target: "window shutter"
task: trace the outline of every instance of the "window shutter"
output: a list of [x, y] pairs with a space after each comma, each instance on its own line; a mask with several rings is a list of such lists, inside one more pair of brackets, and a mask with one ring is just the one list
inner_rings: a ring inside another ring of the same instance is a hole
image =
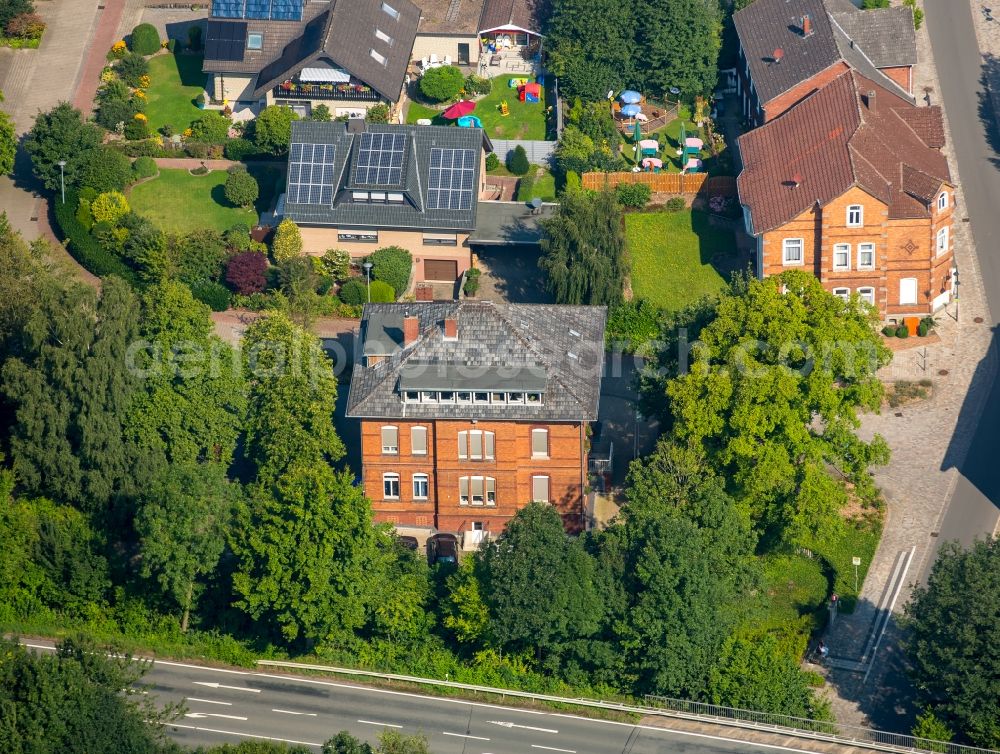
[[427, 453], [427, 431], [426, 427], [414, 427], [411, 431], [411, 453], [423, 455]]
[[470, 457], [473, 459], [481, 459], [483, 456], [483, 436], [482, 432], [476, 431], [469, 432], [470, 438]]
[[494, 459], [494, 451], [495, 449], [494, 444], [495, 436], [493, 432], [484, 432], [485, 458], [490, 459]]
[[393, 453], [398, 451], [398, 429], [393, 426], [384, 426], [381, 430], [382, 447], [383, 451]]

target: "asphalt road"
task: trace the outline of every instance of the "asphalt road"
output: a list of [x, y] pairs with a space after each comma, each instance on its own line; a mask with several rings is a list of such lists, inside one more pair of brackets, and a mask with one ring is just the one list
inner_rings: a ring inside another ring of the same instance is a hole
[[[996, 204], [1000, 196], [1000, 161], [997, 119], [989, 104], [982, 110], [985, 94], [982, 75], [984, 61], [980, 53], [973, 25], [971, 4], [963, 0], [927, 0], [924, 4], [927, 23], [942, 90], [932, 96], [942, 99], [949, 120], [966, 206], [958, 211], [959, 217], [966, 216], [970, 219], [982, 278], [991, 314], [989, 323], [996, 329], [1000, 308], [1000, 215]], [[958, 539], [964, 545], [994, 532], [1000, 513], [1000, 468], [996, 451], [1000, 444], [1000, 384], [994, 381], [984, 408], [978, 417], [978, 424], [969, 455], [959, 467], [961, 474], [940, 524], [938, 542]], [[997, 341], [995, 336], [990, 357], [996, 361]], [[926, 568], [932, 567], [933, 559], [928, 557]]]
[[[263, 738], [319, 748], [322, 743], [343, 729], [373, 743], [385, 728], [427, 735], [433, 754], [617, 754], [772, 754], [776, 752], [809, 752], [771, 745], [756, 745], [727, 738], [550, 713], [366, 687], [336, 681], [271, 673], [211, 668], [158, 660], [143, 680], [144, 688], [160, 703], [183, 702], [186, 714], [168, 727], [170, 737], [187, 746], [212, 745], [250, 738]], [[27, 641], [27, 646], [46, 651], [52, 647]]]

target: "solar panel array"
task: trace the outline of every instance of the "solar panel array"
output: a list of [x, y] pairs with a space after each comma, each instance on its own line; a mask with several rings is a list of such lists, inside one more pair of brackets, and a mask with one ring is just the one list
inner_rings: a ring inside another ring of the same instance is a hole
[[211, 60], [239, 61], [243, 59], [247, 33], [247, 23], [210, 20], [207, 25], [207, 29], [205, 45], [205, 58]]
[[313, 144], [293, 143], [290, 148], [289, 169], [286, 203], [298, 204], [332, 205], [334, 189], [334, 166], [335, 146], [331, 144]]
[[366, 132], [362, 135], [354, 172], [354, 182], [359, 185], [384, 186], [399, 186], [402, 182], [402, 169], [406, 147], [406, 135], [401, 133]]
[[469, 210], [472, 205], [475, 174], [476, 151], [469, 149], [435, 148], [431, 149], [427, 205], [429, 209]]
[[304, 0], [212, 0], [211, 16], [217, 18], [229, 18], [271, 20], [284, 20], [301, 21], [303, 13]]

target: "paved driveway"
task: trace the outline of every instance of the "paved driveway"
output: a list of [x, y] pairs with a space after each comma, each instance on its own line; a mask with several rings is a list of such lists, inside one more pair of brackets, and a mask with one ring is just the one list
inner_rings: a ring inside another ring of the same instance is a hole
[[536, 246], [478, 246], [475, 250], [478, 268], [482, 270], [480, 281], [480, 291], [477, 297], [487, 301], [536, 304], [541, 303], [554, 303], [553, 297], [544, 289], [544, 275], [538, 268], [540, 249]]

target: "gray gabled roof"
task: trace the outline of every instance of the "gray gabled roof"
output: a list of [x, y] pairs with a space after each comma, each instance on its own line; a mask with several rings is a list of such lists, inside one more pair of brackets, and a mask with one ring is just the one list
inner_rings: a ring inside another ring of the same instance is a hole
[[[594, 421], [597, 417], [604, 357], [604, 334], [607, 312], [606, 307], [506, 304], [466, 300], [458, 302], [370, 304], [365, 307], [361, 324], [361, 349], [364, 354], [384, 357], [372, 367], [359, 362], [353, 369], [346, 416], [357, 418], [487, 419], [521, 421]], [[400, 385], [405, 389], [526, 391], [542, 393], [541, 404], [483, 405], [404, 403]], [[420, 336], [407, 348], [403, 342], [403, 317], [417, 316]], [[457, 340], [444, 339], [443, 320], [457, 319]]]
[[[311, 62], [327, 59], [371, 87], [390, 102], [398, 100], [403, 83], [421, 12], [411, 0], [388, 0], [388, 5], [397, 13], [395, 18], [383, 9], [383, 0], [333, 0], [333, 5], [312, 16], [308, 15], [311, 9], [307, 6], [304, 22], [276, 21], [248, 21], [248, 31], [263, 34], [264, 49], [260, 51], [245, 50], [243, 58], [235, 61], [205, 59], [204, 72], [233, 73], [258, 73], [253, 97], [259, 97], [276, 85], [292, 77]], [[371, 56], [373, 49], [386, 60], [384, 65]], [[376, 30], [388, 36], [391, 43], [376, 37]], [[221, 23], [235, 22], [212, 19]]]
[[862, 10], [852, 6], [851, 10], [834, 12], [831, 7], [831, 17], [844, 31], [849, 38], [858, 44], [877, 69], [917, 64], [917, 54], [913, 10], [908, 6], [902, 5], [893, 7], [867, 10]]
[[[388, 124], [366, 124], [362, 121], [352, 122], [352, 128], [342, 122], [297, 121], [292, 124], [291, 144], [334, 144], [334, 199], [332, 205], [285, 203], [284, 215], [298, 223], [310, 225], [331, 225], [343, 228], [384, 228], [453, 231], [470, 231], [475, 228], [482, 151], [492, 149], [482, 129], [447, 126], [415, 126]], [[361, 135], [365, 132], [402, 133], [407, 137], [403, 166], [403, 185], [381, 189], [387, 191], [401, 191], [407, 200], [400, 204], [371, 204], [351, 201], [350, 189], [366, 187], [356, 182], [352, 168], [356, 162]], [[432, 209], [428, 207], [430, 153], [434, 147], [475, 150], [472, 202], [468, 209]]]

